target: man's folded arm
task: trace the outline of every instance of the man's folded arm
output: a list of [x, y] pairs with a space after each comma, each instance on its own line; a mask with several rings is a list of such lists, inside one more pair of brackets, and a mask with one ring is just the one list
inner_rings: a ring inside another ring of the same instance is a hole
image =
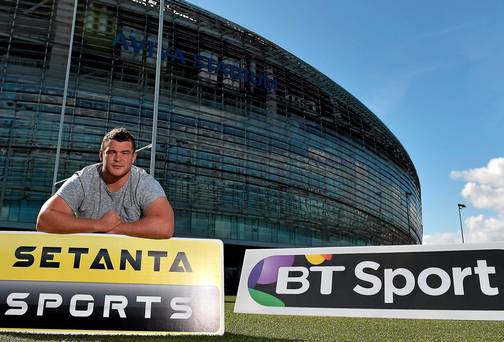
[[79, 218], [75, 217], [73, 210], [70, 207], [59, 195], [54, 195], [46, 201], [40, 211], [37, 220], [36, 228], [38, 231], [50, 233], [84, 233], [107, 232], [121, 223], [119, 216], [112, 211], [107, 213], [101, 218], [97, 220], [95, 219]]
[[123, 223], [120, 224], [113, 229], [108, 232], [110, 233], [128, 235], [130, 236], [146, 238], [165, 239], [172, 237], [174, 232], [174, 213], [172, 208], [165, 196], [155, 199], [144, 211], [143, 218], [135, 222]]

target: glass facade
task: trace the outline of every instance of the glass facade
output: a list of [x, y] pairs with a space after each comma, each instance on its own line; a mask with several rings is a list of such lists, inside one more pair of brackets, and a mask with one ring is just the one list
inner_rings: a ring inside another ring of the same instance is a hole
[[[269, 41], [233, 23], [185, 2], [167, 1], [164, 24], [156, 163], [156, 177], [163, 186], [176, 213], [176, 236], [219, 238], [230, 244], [258, 246], [328, 246], [421, 243], [422, 231], [420, 184], [413, 164], [401, 144], [375, 115], [350, 94], [313, 68]], [[0, 227], [32, 229], [40, 206], [50, 196], [74, 1], [0, 0]], [[78, 2], [58, 179], [64, 179], [84, 166], [98, 161], [98, 149], [102, 136], [113, 127], [125, 126], [136, 135], [138, 148], [149, 145], [151, 138], [158, 23], [157, 1], [130, 0], [126, 1], [88, 0]], [[149, 149], [139, 152], [137, 165], [149, 169]]]

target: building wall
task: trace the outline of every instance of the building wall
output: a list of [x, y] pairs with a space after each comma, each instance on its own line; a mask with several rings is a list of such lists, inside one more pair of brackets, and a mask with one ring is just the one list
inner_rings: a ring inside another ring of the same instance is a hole
[[[167, 47], [163, 54], [155, 176], [164, 187], [176, 213], [176, 235], [220, 238], [230, 243], [269, 246], [309, 246], [420, 243], [422, 234], [420, 185], [413, 164], [399, 142], [371, 112], [349, 93], [311, 67], [272, 43], [236, 25], [184, 2], [168, 2], [164, 25], [163, 46]], [[72, 16], [72, 1], [20, 1], [0, 1], [0, 226], [33, 228], [38, 210], [50, 193]], [[139, 147], [149, 144], [151, 139], [158, 9], [137, 1], [102, 1], [79, 1], [64, 129], [59, 179], [67, 178], [75, 171], [98, 160], [98, 148], [103, 134], [113, 127], [125, 126], [136, 135]], [[137, 164], [148, 169], [150, 155], [148, 150], [140, 152]]]

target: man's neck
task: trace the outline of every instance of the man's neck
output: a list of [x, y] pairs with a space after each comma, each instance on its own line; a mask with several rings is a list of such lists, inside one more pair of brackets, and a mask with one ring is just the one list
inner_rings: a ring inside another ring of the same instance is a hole
[[115, 176], [109, 174], [105, 171], [102, 171], [102, 177], [107, 187], [110, 192], [116, 192], [120, 190], [126, 183], [131, 173], [131, 171], [128, 172], [128, 173], [121, 177], [113, 177]]

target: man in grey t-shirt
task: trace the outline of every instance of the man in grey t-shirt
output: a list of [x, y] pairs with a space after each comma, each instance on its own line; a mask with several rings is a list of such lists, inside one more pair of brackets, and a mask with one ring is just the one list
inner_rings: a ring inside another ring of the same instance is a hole
[[100, 155], [101, 163], [88, 166], [77, 172], [65, 182], [55, 195], [48, 199], [42, 207], [37, 220], [37, 230], [46, 232], [57, 233], [100, 232], [122, 234], [139, 237], [154, 238], [169, 238], [173, 235], [174, 227], [174, 216], [173, 211], [160, 184], [142, 169], [132, 165], [136, 158], [134, 138], [125, 128], [116, 128], [105, 135], [100, 148]]

